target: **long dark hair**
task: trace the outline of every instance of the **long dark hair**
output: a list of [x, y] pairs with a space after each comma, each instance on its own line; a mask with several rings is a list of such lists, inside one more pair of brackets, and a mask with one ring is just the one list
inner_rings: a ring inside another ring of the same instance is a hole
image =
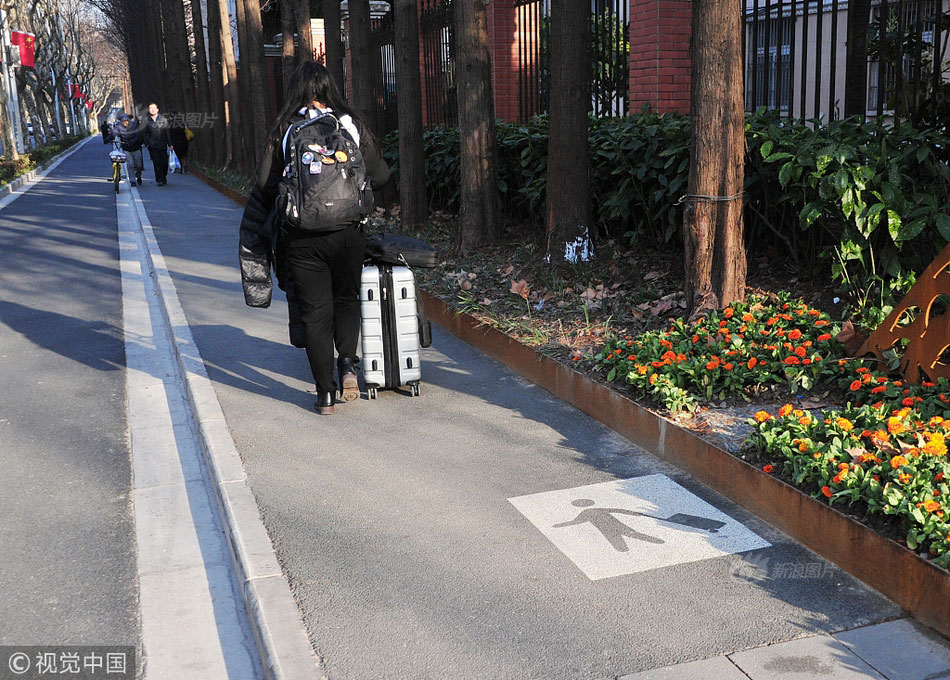
[[315, 100], [330, 108], [339, 115], [348, 114], [359, 126], [362, 134], [371, 135], [368, 127], [359, 115], [351, 108], [347, 106], [343, 97], [330, 75], [329, 71], [321, 63], [314, 61], [306, 61], [297, 65], [291, 73], [283, 106], [277, 116], [276, 124], [271, 133], [271, 144], [279, 145], [289, 122], [303, 107], [309, 107], [311, 102]]

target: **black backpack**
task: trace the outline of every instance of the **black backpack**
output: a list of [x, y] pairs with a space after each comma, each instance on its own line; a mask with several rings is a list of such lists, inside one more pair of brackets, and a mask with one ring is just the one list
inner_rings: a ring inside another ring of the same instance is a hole
[[307, 231], [330, 231], [365, 218], [373, 209], [373, 194], [370, 188], [364, 160], [358, 146], [336, 116], [330, 113], [325, 114], [292, 125], [284, 148], [286, 165], [278, 189], [277, 209], [279, 215], [288, 226]]

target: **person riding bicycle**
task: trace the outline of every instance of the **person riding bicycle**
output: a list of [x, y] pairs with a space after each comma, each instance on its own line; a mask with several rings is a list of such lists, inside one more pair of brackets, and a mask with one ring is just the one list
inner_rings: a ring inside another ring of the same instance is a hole
[[118, 116], [117, 123], [110, 131], [109, 141], [118, 140], [123, 151], [127, 152], [130, 159], [130, 169], [134, 174], [136, 184], [141, 185], [142, 181], [141, 177], [144, 166], [142, 149], [144, 142], [144, 128], [128, 114], [124, 113]]

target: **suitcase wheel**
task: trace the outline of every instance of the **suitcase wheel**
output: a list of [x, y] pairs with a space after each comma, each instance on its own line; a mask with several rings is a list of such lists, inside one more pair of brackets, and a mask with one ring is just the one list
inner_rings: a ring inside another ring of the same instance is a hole
[[373, 386], [368, 386], [367, 390], [369, 399], [376, 399], [378, 396], [378, 391], [377, 387]]
[[417, 397], [415, 396], [420, 396], [420, 385], [417, 383], [409, 385], [410, 389], [410, 396]]

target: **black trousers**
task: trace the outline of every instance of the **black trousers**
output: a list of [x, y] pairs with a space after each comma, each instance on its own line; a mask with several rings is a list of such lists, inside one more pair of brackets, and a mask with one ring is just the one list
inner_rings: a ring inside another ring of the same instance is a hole
[[360, 329], [360, 313], [359, 290], [365, 246], [365, 240], [359, 225], [351, 225], [344, 229], [310, 235], [291, 237], [287, 245], [287, 257], [290, 265], [306, 331], [306, 350], [317, 392], [332, 392], [337, 388], [333, 376], [335, 346], [340, 358], [357, 359], [357, 346]]
[[169, 158], [167, 148], [155, 148], [149, 147], [149, 154], [154, 167], [155, 178], [157, 182], [163, 182], [167, 181], [167, 177]]

